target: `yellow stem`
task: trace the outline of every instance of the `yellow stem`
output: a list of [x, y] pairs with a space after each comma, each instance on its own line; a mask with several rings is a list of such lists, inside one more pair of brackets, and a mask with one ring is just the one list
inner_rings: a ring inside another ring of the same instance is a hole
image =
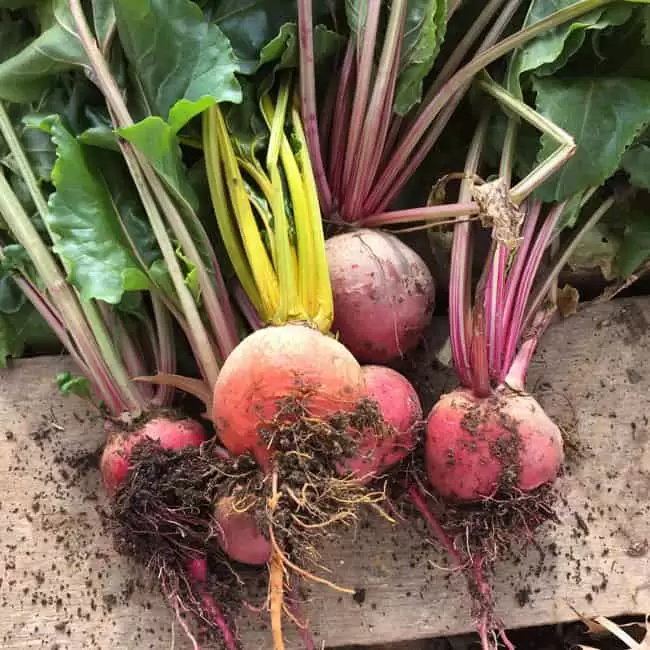
[[281, 296], [278, 279], [260, 234], [259, 229], [244, 186], [244, 182], [241, 174], [224, 119], [218, 106], [215, 109], [217, 137], [222, 154], [225, 171], [226, 183], [237, 221], [241, 238], [256, 286], [260, 296], [260, 302], [262, 307], [260, 315], [265, 321], [269, 321], [278, 310]]
[[298, 110], [294, 107], [292, 111], [292, 125], [299, 147], [296, 156], [301, 172], [307, 204], [305, 220], [311, 228], [313, 247], [309, 260], [309, 271], [311, 276], [310, 293], [314, 298], [318, 306], [316, 311], [312, 313], [312, 321], [323, 333], [329, 332], [333, 321], [334, 310], [333, 297], [325, 246], [325, 240], [317, 188], [309, 154], [308, 146]]

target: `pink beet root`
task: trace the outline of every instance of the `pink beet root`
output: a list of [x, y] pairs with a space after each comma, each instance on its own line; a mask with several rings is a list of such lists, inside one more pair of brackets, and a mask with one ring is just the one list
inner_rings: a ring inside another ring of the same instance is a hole
[[238, 562], [251, 565], [261, 565], [268, 562], [271, 551], [270, 543], [262, 534], [252, 514], [246, 512], [238, 513], [233, 508], [235, 501], [234, 497], [225, 497], [219, 500], [216, 510], [216, 518], [220, 528], [220, 544], [225, 553], [232, 559]]
[[511, 392], [498, 392], [487, 398], [478, 398], [468, 389], [458, 389], [443, 396], [430, 413], [426, 427], [426, 462], [429, 481], [442, 497], [464, 501], [473, 501], [494, 495], [497, 490], [507, 488], [529, 491], [551, 482], [557, 477], [564, 458], [561, 432], [531, 395]]
[[344, 460], [338, 471], [355, 473], [364, 482], [368, 482], [405, 458], [415, 445], [416, 439], [416, 424], [422, 420], [423, 414], [419, 398], [414, 388], [404, 376], [394, 370], [381, 366], [369, 365], [362, 367], [367, 386], [367, 397], [376, 401], [386, 424], [393, 428], [395, 435], [379, 438], [373, 429], [366, 429], [357, 442], [357, 457]]
[[130, 468], [129, 462], [131, 450], [137, 443], [146, 438], [159, 441], [164, 449], [178, 451], [186, 447], [199, 446], [206, 440], [206, 434], [202, 425], [198, 422], [190, 419], [174, 420], [164, 417], [157, 417], [148, 421], [140, 428], [130, 432], [114, 431], [110, 432], [108, 441], [104, 449], [100, 464], [101, 475], [107, 495], [112, 496], [123, 482]]
[[431, 321], [435, 300], [435, 291], [433, 278], [425, 263], [414, 251], [395, 236], [385, 232], [364, 229], [335, 236], [326, 241], [327, 255], [334, 298], [335, 319], [332, 330], [339, 333], [340, 340], [361, 363], [387, 363], [399, 358], [418, 344]]

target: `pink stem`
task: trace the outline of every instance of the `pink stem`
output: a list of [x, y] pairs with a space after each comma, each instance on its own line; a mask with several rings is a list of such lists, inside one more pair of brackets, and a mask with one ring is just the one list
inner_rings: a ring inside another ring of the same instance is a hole
[[93, 380], [89, 369], [78, 352], [61, 319], [55, 308], [46, 296], [41, 292], [28, 279], [18, 276], [13, 278], [17, 285], [25, 295], [39, 314], [40, 314], [65, 348], [77, 366], [80, 372], [91, 381], [94, 389], [98, 388]]
[[390, 156], [400, 133], [401, 128], [404, 122], [404, 118], [398, 115], [393, 115], [393, 119], [391, 121], [391, 126], [389, 131], [384, 149], [381, 165], [385, 166], [390, 158]]
[[456, 108], [471, 86], [473, 77], [467, 74], [472, 67], [476, 67], [476, 61], [485, 59], [484, 54], [491, 48], [497, 49], [495, 45], [521, 3], [521, 0], [510, 0], [497, 19], [477, 50], [474, 58], [459, 70], [431, 97], [422, 102], [413, 122], [408, 124], [408, 131], [397, 148], [389, 164], [387, 164], [382, 175], [375, 185], [372, 196], [367, 202], [367, 211], [384, 211], [396, 195], [400, 193], [413, 174], [432, 149], [452, 116]]
[[517, 294], [516, 294], [529, 249], [533, 240], [533, 236], [541, 210], [542, 205], [540, 201], [535, 201], [532, 205], [527, 214], [523, 231], [522, 239], [516, 252], [513, 264], [506, 280], [504, 305], [503, 312], [503, 321], [506, 327], [509, 326], [512, 311]]
[[[382, 2], [371, 2], [367, 3], [362, 42], [358, 45], [359, 49], [356, 86], [353, 101], [348, 134], [344, 172], [344, 181], [355, 178], [359, 171], [360, 156], [364, 133], [364, 123], [367, 111], [377, 34]], [[354, 190], [354, 185], [348, 185], [342, 197], [343, 204], [348, 206], [353, 197], [349, 195], [349, 190]], [[367, 138], [369, 134], [365, 134]]]
[[498, 380], [500, 371], [503, 340], [503, 303], [505, 271], [509, 253], [508, 248], [497, 242], [492, 260], [486, 286], [485, 296], [486, 340], [488, 353], [489, 378]]
[[[330, 139], [329, 176], [334, 198], [340, 205], [342, 189], [346, 150], [346, 128], [349, 123], [351, 107], [351, 87], [355, 78], [355, 50], [353, 42], [349, 40], [341, 71], [333, 124]], [[327, 217], [332, 216], [326, 213]]]
[[312, 0], [299, 0], [298, 4], [300, 76], [301, 103], [306, 137], [309, 147], [312, 164], [321, 202], [321, 206], [324, 214], [330, 215], [332, 207], [332, 197], [325, 171], [323, 160], [319, 135], [316, 101], [313, 31]]
[[[471, 304], [472, 233], [470, 223], [456, 223], [454, 228], [449, 287], [449, 312], [450, 340], [454, 369], [462, 385], [466, 387], [472, 387], [471, 360], [470, 356]], [[467, 177], [462, 181], [458, 199], [460, 203], [467, 202], [471, 197], [471, 177], [477, 172], [488, 122], [487, 116], [483, 116], [476, 130], [467, 155], [464, 171]]]
[[515, 357], [513, 362], [508, 370], [503, 383], [513, 390], [520, 392], [524, 392], [526, 376], [534, 353], [543, 335], [550, 324], [555, 312], [554, 306], [539, 311], [536, 315], [532, 325], [530, 335], [526, 337]]
[[473, 313], [472, 325], [473, 331], [471, 343], [471, 351], [472, 392], [478, 397], [485, 397], [489, 396], [491, 391], [490, 382], [487, 344], [485, 328], [485, 312], [484, 305], [482, 300], [477, 300]]
[[[400, 31], [397, 49], [397, 55], [393, 61], [389, 85], [389, 89], [386, 95], [386, 99], [383, 104], [379, 122], [380, 126], [379, 132], [371, 161], [367, 173], [363, 173], [362, 198], [364, 203], [373, 184], [379, 169], [383, 162], [390, 154], [390, 149], [392, 145], [389, 141], [389, 129], [393, 131], [393, 125], [397, 123], [397, 131], [399, 128], [399, 117], [393, 113], [393, 109], [395, 90], [399, 67], [399, 54], [403, 37]], [[359, 216], [363, 216], [362, 206], [358, 206], [358, 210]]]
[[515, 650], [514, 646], [508, 637], [504, 629], [501, 627], [499, 630], [499, 636], [502, 642], [505, 646], [507, 650]]
[[[459, 93], [451, 98], [448, 104], [433, 123], [423, 146], [415, 153], [406, 160], [394, 183], [387, 184], [381, 183], [381, 178], [375, 183], [372, 191], [367, 198], [364, 204], [364, 209], [366, 213], [378, 211], [384, 211], [401, 192], [406, 184], [414, 174], [438, 140], [454, 113], [464, 94]], [[388, 163], [384, 162], [384, 169]]]
[[541, 262], [543, 254], [559, 220], [564, 210], [566, 201], [554, 206], [549, 213], [533, 245], [525, 265], [517, 292], [516, 300], [510, 322], [507, 324], [508, 328], [503, 364], [503, 368], [507, 371], [512, 363], [517, 345], [521, 336], [526, 306], [528, 301], [533, 283]]
[[[346, 192], [346, 200], [343, 212], [347, 218], [356, 219], [360, 216], [362, 204], [365, 199], [365, 190], [374, 180], [373, 168], [377, 169], [382, 156], [383, 148], [390, 121], [402, 39], [401, 35], [406, 11], [406, 0], [394, 0], [391, 5], [387, 28], [371, 95], [366, 111], [358, 145], [359, 149], [351, 175], [348, 179], [349, 191]], [[375, 3], [379, 8], [381, 3]]]
[[239, 282], [237, 282], [233, 292], [233, 298], [237, 304], [242, 314], [253, 331], [254, 331], [264, 328], [264, 323], [260, 318], [258, 313], [245, 292]]
[[361, 219], [360, 222], [364, 227], [380, 227], [405, 223], [410, 223], [419, 221], [432, 222], [447, 222], [453, 219], [461, 220], [460, 217], [465, 216], [476, 215], [480, 212], [478, 204], [469, 201], [461, 203], [437, 205], [401, 210], [389, 211], [369, 216]]

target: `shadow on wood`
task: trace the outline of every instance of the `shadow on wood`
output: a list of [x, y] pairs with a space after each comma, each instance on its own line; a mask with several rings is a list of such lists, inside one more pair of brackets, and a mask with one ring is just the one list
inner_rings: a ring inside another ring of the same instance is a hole
[[[574, 609], [586, 615], [614, 615], [650, 612], [650, 517], [650, 332], [650, 299], [632, 299], [591, 308], [550, 330], [539, 351], [528, 382], [551, 416], [579, 442], [583, 456], [560, 486], [567, 505], [560, 510], [561, 525], [549, 526], [540, 535], [540, 547], [498, 562], [494, 581], [498, 611], [509, 628], [576, 619]], [[59, 397], [52, 381], [55, 373], [70, 366], [65, 358], [42, 358], [17, 362], [12, 370], [0, 373], [0, 646], [8, 650], [32, 648], [181, 650], [189, 647], [157, 592], [144, 585], [137, 570], [115, 555], [100, 523], [102, 498], [96, 463], [103, 436], [101, 422], [80, 401]], [[327, 646], [381, 644], [471, 631], [471, 622], [462, 578], [440, 568], [446, 561], [419, 531], [372, 521], [324, 547], [324, 557], [338, 583], [359, 589], [356, 600], [315, 587], [306, 606], [316, 636]], [[240, 617], [239, 630], [244, 650], [271, 648], [265, 614], [245, 613]]]

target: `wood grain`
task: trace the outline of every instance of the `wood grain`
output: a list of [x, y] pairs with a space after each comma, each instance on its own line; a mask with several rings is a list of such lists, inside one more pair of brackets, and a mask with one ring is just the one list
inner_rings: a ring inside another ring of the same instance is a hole
[[[580, 444], [584, 453], [560, 485], [567, 505], [560, 510], [561, 524], [547, 527], [540, 536], [540, 550], [530, 549], [498, 563], [494, 580], [498, 611], [508, 627], [529, 626], [575, 619], [574, 609], [586, 615], [614, 615], [650, 612], [650, 562], [646, 548], [650, 539], [650, 373], [650, 299], [631, 299], [594, 307], [550, 329], [536, 358], [528, 383], [549, 412]], [[183, 650], [189, 647], [158, 592], [144, 587], [141, 572], [113, 553], [110, 539], [100, 526], [101, 492], [93, 458], [102, 443], [102, 423], [79, 400], [60, 398], [53, 386], [54, 373], [70, 366], [65, 358], [42, 358], [17, 362], [12, 370], [0, 373], [0, 647], [10, 650], [33, 648]], [[462, 578], [443, 569], [446, 561], [418, 530], [372, 521], [324, 547], [324, 557], [337, 583], [363, 590], [357, 600], [315, 587], [306, 606], [316, 637], [327, 646], [384, 644], [471, 631], [471, 622]], [[240, 617], [239, 630], [244, 650], [271, 648], [264, 614], [245, 613]], [[425, 367], [419, 378], [431, 382], [422, 397], [429, 404], [449, 379]], [[300, 647], [292, 636], [289, 648]]]

